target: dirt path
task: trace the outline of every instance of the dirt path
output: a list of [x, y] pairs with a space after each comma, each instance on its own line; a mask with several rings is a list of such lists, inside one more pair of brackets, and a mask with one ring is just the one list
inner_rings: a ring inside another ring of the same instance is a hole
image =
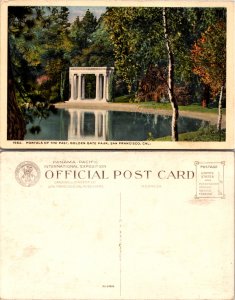
[[[138, 104], [134, 103], [100, 103], [79, 103], [75, 101], [73, 102], [63, 102], [57, 103], [55, 104], [56, 108], [65, 108], [63, 109], [70, 108], [90, 109], [109, 110], [116, 111], [135, 112], [148, 113], [153, 114], [166, 115], [170, 115], [172, 114], [171, 110], [167, 110], [150, 108], [146, 108], [142, 107]], [[217, 114], [211, 113], [207, 113], [188, 111], [180, 111], [180, 116], [188, 117], [208, 121], [213, 125], [217, 123]], [[222, 127], [225, 128], [226, 124], [225, 117], [224, 115], [222, 123]]]

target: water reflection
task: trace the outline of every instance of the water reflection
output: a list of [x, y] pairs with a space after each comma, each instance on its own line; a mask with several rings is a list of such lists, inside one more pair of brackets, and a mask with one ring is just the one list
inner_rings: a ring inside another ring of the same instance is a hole
[[97, 111], [92, 111], [73, 109], [69, 109], [68, 111], [70, 115], [70, 119], [68, 129], [68, 140], [103, 140], [103, 141], [107, 140], [107, 121], [106, 123], [108, 112], [104, 111], [95, 110]]
[[[171, 134], [171, 116], [167, 116], [154, 114], [149, 114], [134, 112], [124, 112], [100, 110], [70, 109], [58, 109], [57, 114], [50, 114], [49, 118], [41, 120], [40, 124], [41, 130], [37, 135], [30, 132], [30, 127], [33, 125], [28, 125], [25, 140], [75, 140], [108, 141], [137, 141], [146, 140], [150, 132], [154, 138], [166, 136]], [[183, 117], [179, 117], [179, 133], [194, 131], [198, 129], [203, 125], [209, 124], [208, 122], [200, 120]], [[35, 120], [35, 125], [37, 125], [37, 120]]]

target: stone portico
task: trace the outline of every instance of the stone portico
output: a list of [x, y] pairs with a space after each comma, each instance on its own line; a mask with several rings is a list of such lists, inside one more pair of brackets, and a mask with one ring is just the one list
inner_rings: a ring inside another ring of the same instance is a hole
[[[70, 90], [71, 92], [69, 101], [73, 101], [80, 102], [78, 101], [87, 102], [105, 102], [109, 101], [109, 91], [110, 79], [114, 69], [113, 67], [70, 67], [69, 70]], [[95, 99], [85, 98], [85, 93], [86, 75], [91, 74], [96, 76], [96, 84], [95, 86], [96, 90], [95, 95]]]

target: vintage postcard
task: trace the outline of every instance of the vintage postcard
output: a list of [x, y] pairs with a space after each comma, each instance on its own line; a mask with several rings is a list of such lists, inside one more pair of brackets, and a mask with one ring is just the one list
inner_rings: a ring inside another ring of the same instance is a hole
[[1, 2], [1, 146], [5, 149], [182, 149], [234, 149], [234, 1], [82, 1], [52, 1], [6, 0]]
[[0, 266], [1, 280], [0, 287], [1, 299], [29, 300], [34, 299], [48, 300], [55, 299], [100, 299], [133, 299], [140, 300], [149, 299], [226, 300], [233, 299], [234, 293], [234, 154], [230, 152], [129, 152], [27, 152], [5, 152], [1, 154], [1, 213], [0, 244], [1, 262]]

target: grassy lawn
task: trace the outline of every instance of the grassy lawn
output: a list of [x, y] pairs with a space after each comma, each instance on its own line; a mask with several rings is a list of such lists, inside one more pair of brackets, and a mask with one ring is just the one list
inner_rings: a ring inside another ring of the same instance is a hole
[[[212, 141], [225, 141], [225, 133], [226, 135], [225, 129], [221, 130], [221, 131], [220, 135], [216, 128], [216, 126], [211, 126], [213, 125], [205, 127], [199, 129], [199, 130], [194, 132], [190, 132], [179, 134], [179, 141], [203, 141], [207, 142]], [[171, 136], [162, 137], [162, 138], [153, 139], [150, 134], [149, 140], [154, 141], [171, 141]]]
[[135, 95], [125, 95], [121, 96], [114, 98], [113, 102], [116, 103], [131, 103], [132, 100], [133, 102], [134, 96]]
[[[200, 105], [201, 104], [194, 103], [196, 104], [184, 105], [186, 106], [180, 105], [179, 106], [179, 111], [189, 111], [207, 113], [213, 113], [217, 114], [218, 112], [218, 108], [214, 107], [215, 108], [205, 108]], [[139, 103], [139, 106], [145, 108], [149, 108], [167, 110], [171, 110], [171, 106], [170, 103], [164, 103], [146, 102], [142, 102], [144, 103]], [[225, 107], [223, 110], [223, 114], [225, 114]]]
[[[194, 104], [186, 105], [187, 106], [179, 105], [179, 110], [182, 111], [189, 111], [207, 113], [213, 113], [217, 114], [219, 112], [218, 111], [217, 107], [209, 108], [205, 108], [200, 105], [201, 104], [195, 103]], [[170, 103], [157, 103], [153, 101], [149, 101], [151, 102], [139, 102], [138, 105], [143, 108], [153, 109], [160, 110], [171, 110], [171, 106]], [[135, 96], [127, 95], [123, 95], [125, 96], [116, 97], [113, 102], [116, 103], [138, 103], [133, 101], [134, 97]], [[226, 109], [224, 108], [223, 107], [222, 113], [225, 114]]]

